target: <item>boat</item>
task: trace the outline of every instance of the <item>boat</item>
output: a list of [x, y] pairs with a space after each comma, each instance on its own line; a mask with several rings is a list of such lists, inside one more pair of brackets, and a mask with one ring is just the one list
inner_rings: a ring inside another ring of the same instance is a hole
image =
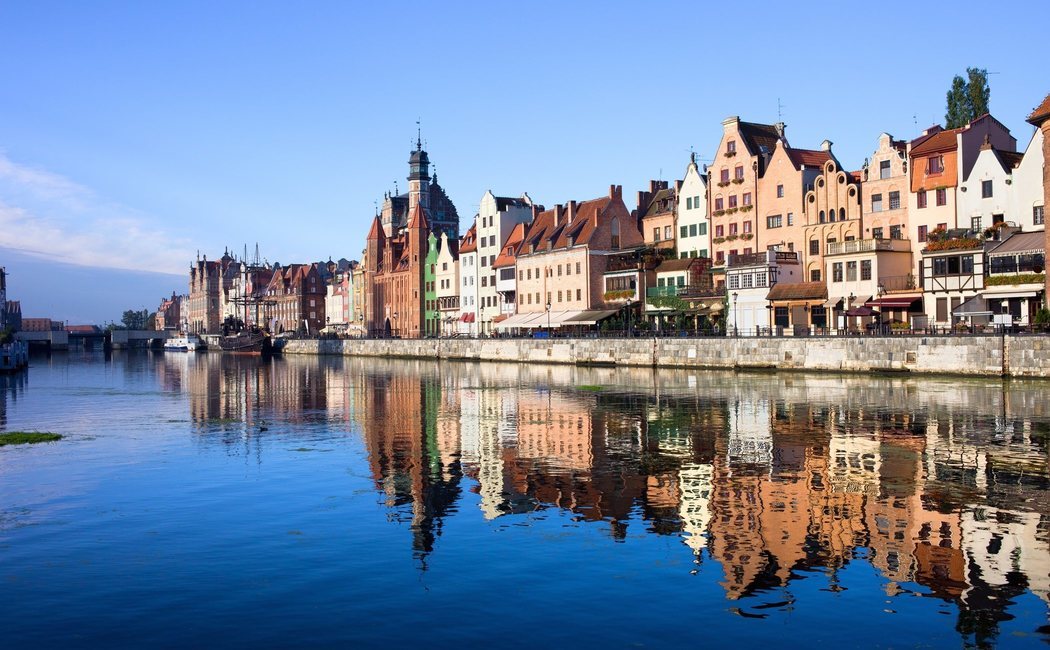
[[268, 334], [256, 328], [249, 328], [233, 334], [226, 335], [219, 337], [219, 347], [223, 352], [247, 354], [270, 355], [273, 350], [272, 342]]
[[207, 346], [200, 338], [192, 334], [187, 335], [181, 335], [165, 340], [163, 347], [165, 351], [184, 351], [191, 352], [205, 350]]
[[7, 342], [0, 344], [0, 373], [12, 373], [20, 371], [28, 367], [28, 343], [18, 340], [11, 340]]

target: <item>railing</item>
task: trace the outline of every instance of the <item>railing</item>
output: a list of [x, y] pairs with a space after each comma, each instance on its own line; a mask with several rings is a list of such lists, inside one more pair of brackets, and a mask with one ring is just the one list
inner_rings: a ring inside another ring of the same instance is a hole
[[709, 296], [714, 295], [720, 298], [725, 296], [721, 294], [714, 294], [712, 288], [708, 286], [698, 285], [685, 285], [681, 286], [665, 286], [649, 287], [646, 292], [646, 296], [650, 298], [655, 297], [687, 297], [692, 298]]
[[906, 291], [917, 290], [917, 286], [916, 277], [912, 274], [900, 276], [890, 276], [878, 278], [883, 291], [888, 292]]
[[646, 292], [647, 297], [677, 297], [679, 288], [675, 286], [658, 286], [656, 287], [649, 287]]
[[864, 239], [840, 242], [834, 242], [827, 244], [826, 256], [834, 255], [881, 251], [898, 251], [911, 252], [910, 241], [905, 239]]
[[728, 255], [728, 267], [751, 266], [785, 262], [794, 263], [798, 261], [798, 257], [796, 252], [786, 251], [765, 251], [757, 253]]

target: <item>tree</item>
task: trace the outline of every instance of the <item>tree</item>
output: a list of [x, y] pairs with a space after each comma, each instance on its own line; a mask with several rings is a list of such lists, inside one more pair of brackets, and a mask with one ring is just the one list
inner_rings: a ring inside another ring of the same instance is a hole
[[967, 94], [971, 120], [975, 119], [989, 112], [990, 89], [987, 78], [987, 69], [967, 68], [968, 81], [967, 86]]
[[953, 79], [951, 87], [947, 94], [947, 111], [945, 116], [946, 128], [951, 129], [958, 128], [969, 123], [969, 115], [967, 85], [964, 79], [957, 74]]
[[132, 310], [124, 310], [121, 321], [125, 329], [132, 330], [141, 330], [146, 329], [146, 325], [150, 315], [148, 309], [144, 309], [140, 311]]
[[957, 75], [953, 78], [951, 86], [946, 98], [946, 111], [945, 120], [947, 129], [959, 128], [968, 124], [974, 119], [989, 112], [990, 90], [987, 79], [987, 69], [967, 68], [967, 78]]

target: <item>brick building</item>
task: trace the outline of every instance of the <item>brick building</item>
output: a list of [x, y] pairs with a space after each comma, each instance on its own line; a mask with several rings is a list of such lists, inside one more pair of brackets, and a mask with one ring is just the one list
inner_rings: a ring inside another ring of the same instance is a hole
[[278, 333], [289, 331], [305, 331], [309, 333], [317, 333], [326, 324], [325, 306], [326, 288], [318, 262], [309, 264], [293, 264], [275, 268], [266, 292], [268, 319], [271, 331]]
[[223, 297], [221, 296], [224, 275], [235, 260], [226, 252], [218, 261], [208, 261], [206, 256], [197, 259], [190, 269], [189, 300], [187, 319], [189, 332], [197, 334], [219, 334], [221, 330]]
[[173, 291], [171, 297], [162, 300], [157, 310], [155, 320], [155, 329], [159, 331], [170, 330], [177, 330], [181, 328], [181, 307], [183, 299]]
[[406, 228], [393, 238], [387, 236], [377, 216], [367, 238], [365, 266], [366, 297], [365, 326], [368, 333], [372, 335], [419, 337], [424, 334], [424, 265], [430, 229], [422, 207], [417, 203]]

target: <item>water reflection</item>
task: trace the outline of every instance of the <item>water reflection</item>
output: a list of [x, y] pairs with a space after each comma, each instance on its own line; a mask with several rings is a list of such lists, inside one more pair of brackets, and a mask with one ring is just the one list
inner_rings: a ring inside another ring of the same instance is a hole
[[935, 596], [958, 606], [957, 630], [979, 642], [993, 638], [1017, 598], [1028, 591], [1050, 603], [1050, 532], [1047, 453], [1048, 411], [1044, 384], [983, 380], [742, 374], [363, 360], [288, 358], [265, 363], [206, 355], [167, 357], [155, 367], [166, 389], [188, 391], [195, 422], [237, 421], [242, 436], [258, 435], [264, 422], [322, 423], [361, 433], [372, 478], [392, 520], [409, 523], [412, 550], [423, 568], [429, 554], [439, 552], [444, 523], [469, 504], [488, 520], [513, 522], [524, 513], [556, 508], [608, 531], [610, 541], [630, 543], [632, 533], [677, 536], [694, 572], [719, 571], [724, 595], [745, 612], [752, 597], [776, 590], [778, 607], [791, 607], [793, 582], [814, 571], [827, 575], [833, 591], [850, 588], [839, 576], [849, 563], [865, 562], [882, 576], [886, 595]]

